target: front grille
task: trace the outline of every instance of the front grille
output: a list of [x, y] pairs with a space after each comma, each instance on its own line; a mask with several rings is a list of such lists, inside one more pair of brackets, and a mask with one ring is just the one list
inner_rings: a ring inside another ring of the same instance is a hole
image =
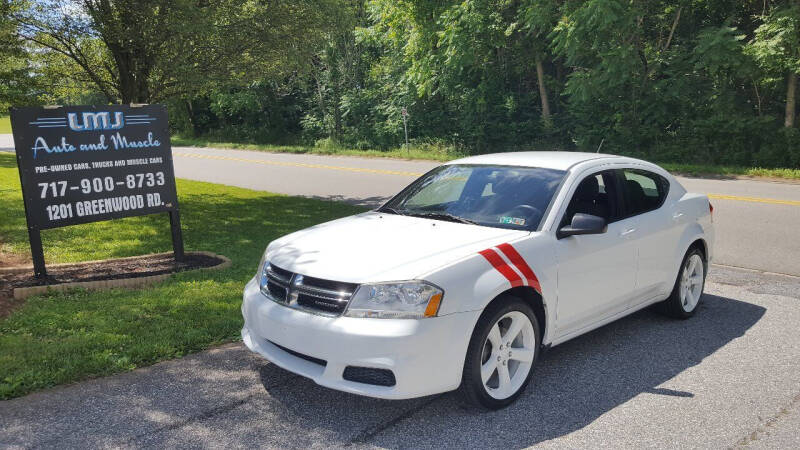
[[347, 303], [346, 301], [342, 302], [319, 297], [303, 293], [299, 293], [297, 299], [297, 304], [306, 308], [318, 309], [326, 312], [338, 314], [343, 312]]
[[271, 265], [266, 267], [267, 283], [267, 289], [269, 293], [276, 301], [285, 302], [287, 299], [288, 288], [293, 274], [278, 267]]
[[365, 367], [347, 366], [344, 371], [343, 376], [345, 380], [367, 384], [390, 387], [395, 385], [396, 381], [394, 373], [390, 370], [386, 369], [369, 368]]
[[281, 278], [287, 282], [290, 280], [293, 273], [289, 271], [282, 269], [279, 267], [273, 265], [269, 265], [270, 269], [274, 275]]
[[267, 286], [268, 290], [273, 297], [277, 300], [282, 301], [286, 301], [287, 291], [285, 287], [282, 287], [273, 282], [269, 282]]
[[357, 284], [322, 279], [291, 272], [270, 264], [266, 269], [267, 283], [266, 288], [271, 298], [277, 302], [293, 308], [329, 316], [337, 316], [342, 314], [346, 308], [349, 301], [358, 286]]

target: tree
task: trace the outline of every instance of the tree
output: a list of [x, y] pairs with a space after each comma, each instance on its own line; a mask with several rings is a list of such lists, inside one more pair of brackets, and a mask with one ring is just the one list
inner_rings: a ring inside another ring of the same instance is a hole
[[314, 111], [307, 117], [311, 123], [317, 119], [323, 133], [338, 143], [342, 141], [345, 125], [345, 116], [350, 112], [345, 98], [346, 92], [352, 92], [362, 86], [365, 78], [365, 64], [361, 64], [364, 52], [357, 41], [356, 27], [365, 25], [366, 13], [363, 0], [345, 0], [333, 15], [328, 18], [329, 28], [320, 51], [311, 57], [312, 69], [309, 75], [313, 83]]
[[34, 83], [29, 66], [26, 50], [22, 41], [17, 38], [17, 25], [10, 17], [23, 7], [18, 0], [0, 0], [0, 114], [5, 114], [7, 107], [12, 104], [28, 102], [30, 97], [34, 95]]
[[536, 69], [542, 112], [542, 117], [548, 126], [552, 126], [549, 97], [545, 81], [543, 59], [549, 57], [549, 43], [548, 36], [557, 24], [560, 10], [562, 6], [558, 0], [526, 0], [520, 8], [519, 20], [524, 29], [528, 30], [532, 38], [535, 55], [534, 60]]
[[800, 0], [793, 0], [782, 5], [775, 6], [771, 12], [762, 18], [763, 22], [755, 31], [755, 36], [749, 45], [750, 51], [767, 73], [778, 74], [786, 78], [786, 95], [784, 119], [784, 126], [788, 128], [794, 127], [796, 122], [797, 96], [797, 87], [800, 70]]
[[326, 14], [335, 1], [289, 0], [266, 2], [253, 0], [41, 0], [12, 16], [20, 27], [20, 36], [46, 51], [57, 53], [75, 62], [87, 78], [111, 102], [134, 103], [152, 103], [178, 95], [196, 92], [207, 86], [232, 80], [252, 80], [270, 73], [283, 73], [296, 68], [301, 60], [297, 55], [307, 55], [312, 51], [317, 29], [324, 28]]
[[607, 147], [615, 149], [625, 143], [628, 147], [646, 145], [647, 133], [642, 128], [644, 117], [641, 109], [647, 105], [646, 98], [652, 86], [650, 82], [655, 56], [655, 44], [646, 38], [644, 17], [656, 16], [649, 11], [642, 10], [643, 6], [619, 0], [594, 0], [574, 5], [569, 5], [550, 35], [554, 54], [563, 60], [570, 70], [565, 87], [573, 116], [576, 120], [575, 129], [579, 146], [588, 149], [595, 148], [603, 141]]
[[0, 0], [17, 6], [10, 12], [12, 21], [0, 22], [0, 36], [14, 36], [0, 60], [0, 79], [0, 97], [12, 91], [45, 102], [151, 102], [168, 100], [173, 128], [216, 139], [277, 143], [332, 144], [360, 148], [388, 148], [400, 145], [403, 135], [402, 108], [407, 108], [414, 144], [470, 152], [555, 148], [595, 150], [602, 141], [604, 150], [659, 160], [750, 165], [796, 165], [800, 158], [800, 130], [796, 130], [800, 39], [800, 0], [741, 1], [727, 0], [231, 0], [32, 0]]

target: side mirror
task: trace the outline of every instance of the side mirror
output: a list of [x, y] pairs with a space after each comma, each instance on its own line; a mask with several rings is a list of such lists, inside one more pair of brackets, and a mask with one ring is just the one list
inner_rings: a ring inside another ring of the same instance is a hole
[[604, 233], [607, 229], [606, 222], [604, 218], [588, 214], [581, 213], [577, 213], [573, 216], [571, 224], [560, 228], [557, 232], [557, 238], [560, 239], [575, 235], [600, 234]]

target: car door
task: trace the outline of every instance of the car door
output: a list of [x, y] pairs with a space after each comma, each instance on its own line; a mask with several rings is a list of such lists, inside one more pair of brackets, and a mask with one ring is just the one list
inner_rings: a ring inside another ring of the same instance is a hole
[[638, 231], [631, 235], [631, 239], [638, 249], [637, 274], [632, 306], [646, 301], [671, 289], [677, 268], [673, 267], [674, 244], [678, 241], [680, 217], [664, 205], [669, 189], [669, 181], [660, 175], [644, 169], [631, 167], [619, 169], [617, 172], [622, 194], [624, 217], [637, 219]]
[[629, 302], [635, 282], [637, 251], [631, 238], [638, 231], [635, 217], [622, 219], [617, 175], [613, 169], [589, 174], [576, 183], [558, 226], [559, 228], [570, 223], [572, 215], [579, 212], [603, 216], [608, 223], [606, 232], [601, 234], [572, 236], [557, 240], [555, 246], [558, 265], [558, 294], [556, 332], [559, 336], [573, 334], [624, 310]]

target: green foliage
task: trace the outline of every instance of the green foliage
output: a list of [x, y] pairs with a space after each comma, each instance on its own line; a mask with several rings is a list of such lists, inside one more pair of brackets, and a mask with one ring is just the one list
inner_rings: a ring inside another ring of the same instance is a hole
[[305, 61], [311, 55], [320, 31], [327, 28], [326, 19], [338, 4], [338, 0], [297, 0], [290, 2], [264, 2], [256, 0], [226, 0], [211, 2], [195, 0], [47, 0], [32, 2], [10, 14], [11, 22], [20, 29], [18, 34], [32, 45], [52, 66], [58, 59], [72, 65], [64, 75], [52, 77], [54, 82], [61, 83], [63, 78], [82, 81], [104, 96], [107, 102], [138, 103], [157, 102], [183, 95], [195, 94], [207, 88], [234, 82], [241, 86], [265, 76], [276, 76], [307, 69]]
[[434, 141], [411, 144], [407, 147], [399, 147], [388, 149], [377, 149], [365, 147], [361, 148], [347, 147], [329, 138], [321, 139], [309, 146], [291, 145], [255, 144], [251, 142], [237, 142], [210, 140], [206, 138], [195, 138], [179, 136], [172, 136], [172, 144], [176, 146], [207, 147], [283, 153], [356, 156], [361, 157], [380, 157], [442, 161], [450, 161], [467, 155], [449, 146]]
[[[253, 274], [263, 251], [269, 241], [287, 233], [325, 221], [360, 212], [361, 208], [338, 203], [283, 196], [211, 184], [179, 180], [178, 190], [183, 208], [182, 221], [187, 249], [211, 251], [231, 257], [232, 268], [217, 272], [187, 272], [174, 275], [167, 281], [147, 289], [93, 292], [75, 291], [31, 298], [8, 318], [0, 319], [0, 399], [8, 399], [50, 386], [128, 370], [194, 352], [238, 338], [242, 323], [240, 308], [242, 287]], [[52, 263], [129, 256], [170, 250], [169, 225], [163, 214], [82, 225], [46, 231], [44, 236], [47, 261]], [[0, 222], [0, 235], [10, 251], [24, 252], [27, 248], [27, 235], [17, 172], [13, 155], [0, 153], [0, 208], [4, 213], [4, 220]]]
[[703, 70], [714, 76], [745, 75], [743, 71], [748, 61], [743, 59], [741, 42], [746, 36], [737, 33], [737, 28], [726, 26], [710, 27], [702, 30], [698, 33], [697, 42], [692, 54], [695, 70]]
[[787, 71], [792, 71], [800, 74], [800, 4], [794, 5], [774, 8], [772, 12], [762, 18], [763, 22], [755, 31], [754, 36], [749, 45], [749, 50], [759, 64], [767, 70], [783, 74]]
[[[168, 100], [174, 130], [182, 135], [211, 140], [312, 147], [389, 150], [405, 143], [402, 109], [408, 110], [407, 123], [411, 145], [435, 144], [463, 154], [545, 148], [595, 151], [601, 143], [605, 151], [661, 160], [670, 159], [702, 163], [773, 166], [796, 163], [792, 126], [793, 73], [800, 71], [800, 4], [795, 0], [765, 2], [722, 0], [660, 0], [640, 3], [624, 0], [339, 0], [284, 2], [229, 0], [194, 5], [196, 0], [173, 2], [162, 11], [163, 0], [148, 0], [134, 13], [129, 0], [80, 4], [106, 4], [131, 23], [143, 23], [142, 30], [128, 33], [115, 25], [119, 19], [91, 13], [89, 23], [74, 22], [70, 42], [97, 75], [89, 77], [78, 59], [42, 50], [45, 40], [30, 57], [48, 86], [38, 94], [38, 101], [85, 101], [99, 92], [109, 98], [124, 98], [95, 86], [121, 84], [122, 78], [111, 37], [130, 40], [135, 51], [137, 42], [155, 42], [143, 47], [142, 61], [152, 62], [145, 82], [150, 101]], [[167, 24], [170, 37], [149, 28], [155, 24]], [[67, 75], [55, 83], [60, 66]]]
[[26, 53], [22, 41], [17, 38], [17, 25], [10, 17], [22, 8], [21, 2], [17, 0], [0, 0], [0, 114], [6, 113], [9, 106], [27, 101], [32, 92], [33, 80], [29, 73], [29, 63], [26, 59]]
[[666, 162], [660, 165], [676, 175], [692, 176], [733, 177], [741, 176], [746, 177], [764, 177], [789, 180], [800, 180], [800, 169], [774, 169], [759, 167], [725, 166], [702, 164], [691, 164]]

